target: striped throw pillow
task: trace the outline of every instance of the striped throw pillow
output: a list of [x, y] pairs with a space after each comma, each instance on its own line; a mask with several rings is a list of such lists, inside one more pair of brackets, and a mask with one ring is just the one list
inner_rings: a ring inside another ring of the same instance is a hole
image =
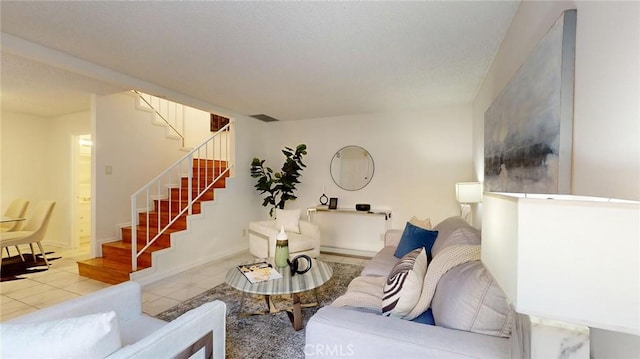
[[410, 252], [401, 258], [392, 269], [388, 277], [383, 290], [382, 310], [382, 314], [386, 316], [393, 316], [402, 318], [412, 310], [418, 301], [421, 294], [423, 281], [426, 274], [428, 262], [425, 248], [421, 247]]

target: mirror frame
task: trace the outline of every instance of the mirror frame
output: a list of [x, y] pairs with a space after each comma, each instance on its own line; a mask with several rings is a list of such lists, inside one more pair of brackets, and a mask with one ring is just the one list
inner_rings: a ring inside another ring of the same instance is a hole
[[[331, 160], [330, 165], [330, 173], [331, 177], [334, 182], [338, 187], [347, 191], [355, 191], [360, 190], [367, 186], [371, 181], [374, 175], [375, 171], [375, 162], [369, 151], [364, 148], [360, 146], [354, 145], [349, 145], [341, 148], [335, 153]], [[364, 152], [368, 157], [370, 161], [371, 165], [371, 172], [369, 177], [363, 185], [357, 188], [345, 188], [340, 182], [334, 175], [333, 170], [333, 165], [336, 158], [340, 158], [339, 154], [344, 150], [350, 148], [355, 148], [360, 150]]]

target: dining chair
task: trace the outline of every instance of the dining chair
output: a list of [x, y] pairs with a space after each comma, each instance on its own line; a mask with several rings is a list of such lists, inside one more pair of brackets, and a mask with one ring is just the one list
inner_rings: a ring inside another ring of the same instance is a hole
[[[9, 205], [2, 216], [15, 219], [19, 218], [23, 218], [26, 212], [29, 202], [28, 200], [18, 198], [13, 200]], [[0, 232], [6, 232], [15, 230], [19, 229], [19, 221], [13, 221], [11, 222], [0, 223]]]
[[[23, 218], [30, 202], [24, 199], [19, 198], [13, 200], [9, 205], [3, 215], [3, 217], [6, 217], [14, 219]], [[12, 231], [20, 229], [20, 221], [14, 221], [8, 222], [0, 223], [0, 233]], [[18, 246], [15, 247], [18, 253], [24, 262], [24, 259], [20, 251]], [[11, 257], [8, 247], [5, 247], [8, 256]]]
[[[25, 223], [19, 231], [6, 232], [0, 233], [0, 250], [9, 246], [16, 246], [24, 244], [29, 244], [32, 249], [32, 254], [35, 262], [35, 252], [32, 245], [36, 243], [39, 248], [47, 267], [50, 267], [41, 243], [44, 238], [52, 212], [55, 206], [55, 201], [40, 201], [35, 207], [30, 217], [26, 219]], [[0, 263], [1, 265], [1, 256]]]

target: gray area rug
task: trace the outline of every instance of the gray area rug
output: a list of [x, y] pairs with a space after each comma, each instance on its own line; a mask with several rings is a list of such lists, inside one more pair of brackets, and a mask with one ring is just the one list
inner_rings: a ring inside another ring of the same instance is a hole
[[[227, 304], [226, 327], [226, 358], [304, 358], [305, 330], [295, 331], [285, 311], [273, 314], [257, 315], [244, 318], [239, 318], [238, 313], [242, 297], [241, 292], [224, 283], [195, 297], [157, 315], [159, 319], [170, 321], [184, 313], [205, 303], [215, 300], [221, 300]], [[317, 307], [302, 308], [303, 323], [305, 327], [310, 317], [321, 307], [330, 304], [336, 298], [345, 292], [350, 281], [362, 272], [362, 266], [327, 262], [333, 268], [333, 274], [331, 279], [317, 290], [319, 303]], [[267, 309], [264, 296], [252, 295], [247, 295], [242, 309], [244, 313], [263, 311]], [[278, 309], [285, 308], [291, 303], [291, 299], [284, 297], [274, 297], [275, 304]], [[301, 303], [314, 302], [313, 291], [301, 294]]]

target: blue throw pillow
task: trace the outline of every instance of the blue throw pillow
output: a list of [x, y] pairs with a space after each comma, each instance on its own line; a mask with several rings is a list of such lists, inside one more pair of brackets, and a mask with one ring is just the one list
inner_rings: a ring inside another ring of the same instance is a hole
[[431, 325], [435, 325], [435, 320], [433, 316], [432, 310], [430, 307], [428, 310], [424, 312], [420, 315], [412, 320], [410, 321], [414, 322]]
[[422, 247], [426, 249], [427, 258], [431, 260], [431, 250], [437, 237], [438, 231], [433, 231], [424, 229], [407, 222], [404, 230], [394, 255], [395, 257], [400, 258], [415, 249]]

